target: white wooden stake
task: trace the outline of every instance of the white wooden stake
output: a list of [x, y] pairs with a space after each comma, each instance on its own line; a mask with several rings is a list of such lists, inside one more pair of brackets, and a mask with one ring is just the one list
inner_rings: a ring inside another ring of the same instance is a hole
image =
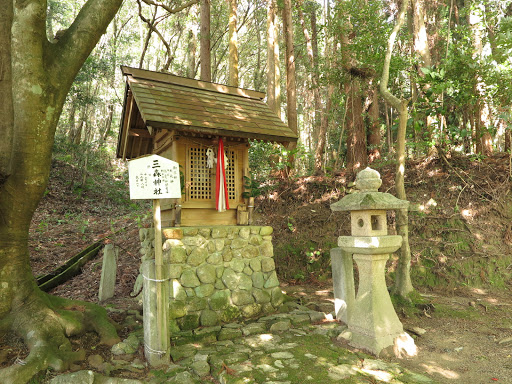
[[153, 202], [154, 226], [155, 232], [155, 272], [157, 288], [157, 325], [160, 342], [160, 351], [165, 352], [160, 360], [161, 360], [160, 364], [164, 364], [169, 362], [169, 358], [170, 352], [169, 348], [170, 342], [168, 331], [168, 315], [169, 297], [167, 288], [169, 283], [167, 279], [167, 273], [165, 273], [164, 268], [162, 246], [162, 237], [161, 218], [160, 199], [154, 199]]

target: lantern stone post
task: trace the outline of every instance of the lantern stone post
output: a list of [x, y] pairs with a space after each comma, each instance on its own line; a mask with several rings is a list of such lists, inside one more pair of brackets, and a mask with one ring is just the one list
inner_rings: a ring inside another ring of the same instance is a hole
[[[338, 247], [331, 252], [333, 269], [333, 282], [335, 290], [335, 302], [342, 303], [337, 305], [337, 318], [347, 323], [352, 334], [351, 345], [379, 355], [382, 350], [394, 344], [396, 338], [404, 334], [403, 327], [393, 307], [385, 282], [385, 265], [391, 253], [399, 249], [402, 243], [402, 237], [398, 235], [388, 235], [386, 214], [387, 210], [405, 209], [410, 205], [408, 201], [398, 199], [389, 193], [377, 192], [382, 183], [378, 172], [369, 167], [357, 174], [355, 183], [358, 191], [345, 197], [330, 206], [332, 211], [349, 211], [351, 216], [351, 236], [339, 236]], [[357, 264], [359, 276], [357, 295], [355, 296], [351, 255]]]

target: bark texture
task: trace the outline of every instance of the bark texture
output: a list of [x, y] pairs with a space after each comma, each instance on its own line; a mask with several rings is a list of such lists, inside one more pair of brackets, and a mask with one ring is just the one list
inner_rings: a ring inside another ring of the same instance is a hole
[[271, 110], [276, 111], [276, 78], [275, 39], [276, 27], [275, 29], [276, 13], [276, 8], [277, 6], [275, 0], [267, 0], [267, 66], [268, 70], [267, 75], [267, 103]]
[[[38, 289], [30, 267], [28, 244], [28, 233], [31, 219], [48, 182], [55, 129], [68, 91], [76, 74], [121, 5], [122, 0], [90, 0], [85, 4], [72, 25], [56, 43], [50, 43], [46, 36], [46, 0], [16, 1], [12, 2], [1, 0], [2, 9], [7, 11], [8, 15], [2, 14], [2, 22], [10, 22], [11, 45], [0, 44], [3, 49], [0, 58], [11, 57], [6, 65], [11, 69], [12, 83], [1, 81], [2, 103], [12, 104], [12, 110], [4, 108], [0, 109], [0, 121], [9, 123], [5, 128], [12, 133], [12, 163], [10, 175], [0, 187], [0, 331], [15, 330], [31, 350], [25, 365], [16, 365], [0, 371], [3, 383], [26, 383], [32, 375], [45, 368], [64, 369], [75, 359], [81, 357], [71, 351], [71, 346], [66, 336], [88, 329], [96, 329], [110, 344], [118, 339], [115, 330], [98, 307], [84, 303], [76, 303], [48, 296]], [[2, 23], [2, 33], [6, 30]]]
[[369, 153], [368, 155], [369, 159], [370, 164], [381, 157], [381, 151], [380, 146], [381, 140], [380, 123], [379, 116], [380, 114], [379, 109], [379, 105], [378, 92], [376, 87], [372, 87], [371, 92], [371, 98], [372, 98], [368, 113], [369, 121], [369, 128], [368, 141]]
[[200, 40], [200, 79], [204, 81], [212, 81], [211, 64], [211, 47], [210, 24], [210, 0], [201, 0], [200, 17], [201, 17]]
[[230, 0], [229, 29], [229, 80], [228, 85], [238, 87], [239, 85], [238, 50], [237, 25], [237, 0]]
[[[295, 60], [293, 30], [291, 0], [284, 0], [284, 4], [282, 12], [284, 35], [285, 33], [286, 49], [286, 82], [287, 104], [287, 121], [289, 127], [296, 135], [298, 131], [296, 87]], [[292, 141], [287, 148], [290, 152], [288, 159], [289, 167], [287, 167], [287, 176], [290, 172], [290, 168], [292, 168], [294, 163], [294, 158], [293, 151], [296, 147], [296, 143]]]
[[345, 85], [345, 90], [347, 97], [347, 112], [346, 116], [347, 136], [347, 168], [352, 171], [356, 172], [363, 169], [368, 165], [366, 129], [363, 118], [363, 108], [361, 82], [358, 78], [354, 76]]
[[[0, 6], [2, 10], [0, 13], [0, 95], [6, 95], [10, 93], [12, 88], [11, 55], [9, 48], [11, 44], [11, 35], [10, 31], [12, 23], [12, 10], [13, 2], [10, 0], [0, 0]], [[0, 188], [11, 173], [12, 161], [13, 123], [13, 115], [12, 98], [6, 98], [2, 97], [2, 102], [0, 102], [0, 116], [3, 116], [0, 120], [0, 133], [3, 137], [0, 141]]]

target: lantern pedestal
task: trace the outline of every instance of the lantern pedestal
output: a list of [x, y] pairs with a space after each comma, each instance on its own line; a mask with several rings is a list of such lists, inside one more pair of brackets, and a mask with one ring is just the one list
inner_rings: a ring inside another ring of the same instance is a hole
[[386, 263], [389, 258], [389, 254], [370, 255], [354, 254], [354, 259], [357, 264], [360, 276], [358, 290], [350, 320], [348, 325], [352, 335], [351, 345], [359, 348], [363, 348], [377, 355], [385, 348], [393, 344], [395, 338], [403, 333], [403, 327], [397, 316], [388, 293], [385, 281], [385, 267]]
[[383, 236], [340, 236], [337, 243], [346, 253], [353, 253], [353, 258], [357, 265], [359, 273], [359, 285], [353, 308], [348, 323], [349, 329], [352, 333], [351, 346], [363, 348], [377, 355], [385, 348], [393, 344], [394, 339], [403, 333], [403, 327], [394, 310], [385, 282], [385, 265], [391, 253], [399, 249], [402, 243], [402, 237], [397, 235], [387, 235]]

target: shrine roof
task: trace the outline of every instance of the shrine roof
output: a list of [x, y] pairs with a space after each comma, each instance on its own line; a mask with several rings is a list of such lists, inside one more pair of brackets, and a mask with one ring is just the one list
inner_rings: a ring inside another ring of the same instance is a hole
[[260, 140], [284, 143], [297, 141], [297, 136], [263, 101], [264, 93], [161, 73], [122, 66], [121, 68], [127, 82], [118, 147], [118, 157], [131, 158], [150, 153], [152, 148], [151, 141], [155, 129], [173, 130], [178, 133], [186, 133]]

